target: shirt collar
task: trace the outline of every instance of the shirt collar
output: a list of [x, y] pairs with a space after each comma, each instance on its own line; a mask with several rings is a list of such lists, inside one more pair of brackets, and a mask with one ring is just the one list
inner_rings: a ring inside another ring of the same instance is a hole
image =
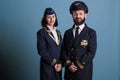
[[[85, 26], [84, 22], [83, 24], [82, 24], [78, 26], [81, 31]], [[75, 30], [77, 26], [75, 24]]]

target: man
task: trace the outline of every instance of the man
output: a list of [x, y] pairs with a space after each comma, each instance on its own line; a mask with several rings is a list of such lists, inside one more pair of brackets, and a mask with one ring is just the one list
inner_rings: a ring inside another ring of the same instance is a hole
[[94, 56], [95, 56], [97, 44], [96, 33], [96, 31], [92, 29], [85, 24], [85, 19], [87, 18], [88, 8], [86, 4], [84, 2], [80, 1], [76, 1], [72, 3], [70, 7], [70, 13], [72, 16], [74, 23], [73, 27], [72, 28], [67, 30], [64, 35], [62, 51], [62, 55], [63, 61], [65, 64], [65, 77], [64, 75], [65, 80], [92, 80], [93, 61]]

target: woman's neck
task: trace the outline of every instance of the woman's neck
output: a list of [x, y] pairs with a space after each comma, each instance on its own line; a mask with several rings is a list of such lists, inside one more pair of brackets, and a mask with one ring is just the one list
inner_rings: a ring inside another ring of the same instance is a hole
[[47, 25], [50, 30], [52, 31], [54, 28], [54, 26]]

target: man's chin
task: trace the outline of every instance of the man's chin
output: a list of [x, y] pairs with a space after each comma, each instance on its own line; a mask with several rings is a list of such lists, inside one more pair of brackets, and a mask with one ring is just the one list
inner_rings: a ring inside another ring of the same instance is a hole
[[84, 23], [85, 22], [85, 18], [84, 20], [77, 20], [73, 22], [77, 25], [80, 25]]
[[84, 23], [82, 22], [75, 22], [76, 25], [80, 25]]

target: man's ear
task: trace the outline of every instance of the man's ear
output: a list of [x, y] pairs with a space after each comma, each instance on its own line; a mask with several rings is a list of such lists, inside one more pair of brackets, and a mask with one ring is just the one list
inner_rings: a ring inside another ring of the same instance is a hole
[[85, 12], [85, 20], [87, 18], [87, 14]]

